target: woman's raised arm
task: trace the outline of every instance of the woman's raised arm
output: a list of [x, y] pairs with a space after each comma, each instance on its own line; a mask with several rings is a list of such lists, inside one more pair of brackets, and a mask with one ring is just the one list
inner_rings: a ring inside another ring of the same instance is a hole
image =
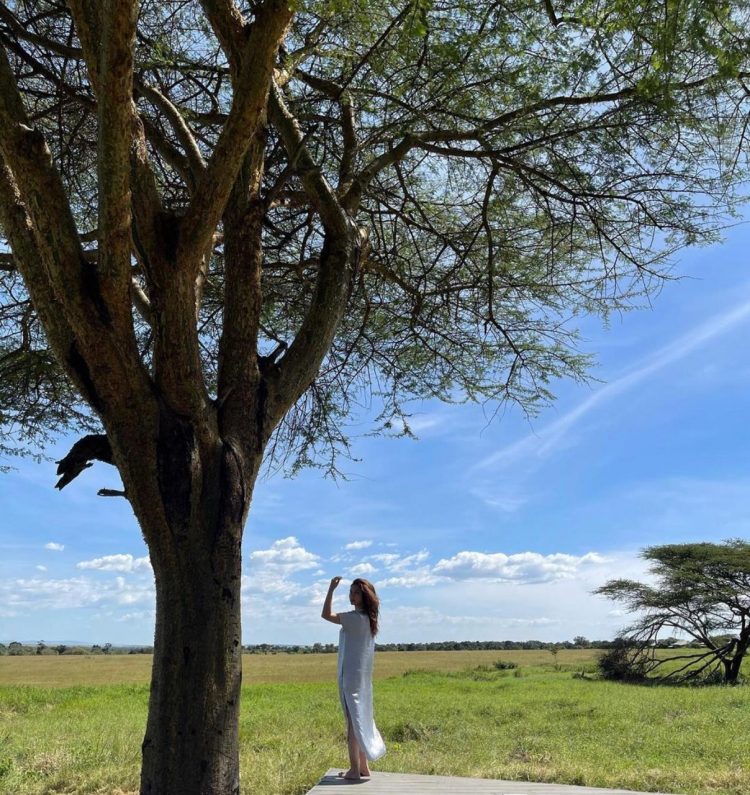
[[322, 618], [336, 624], [342, 624], [338, 614], [332, 612], [332, 600], [334, 591], [339, 584], [342, 578], [339, 576], [332, 578], [328, 591], [325, 599], [321, 615]]

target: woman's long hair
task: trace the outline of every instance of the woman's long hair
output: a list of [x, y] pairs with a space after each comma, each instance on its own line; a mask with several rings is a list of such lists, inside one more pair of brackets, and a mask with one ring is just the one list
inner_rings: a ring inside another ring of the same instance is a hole
[[362, 598], [362, 608], [368, 615], [372, 637], [376, 636], [378, 629], [379, 606], [380, 602], [372, 583], [362, 578], [358, 578], [353, 581], [353, 584], [359, 587]]

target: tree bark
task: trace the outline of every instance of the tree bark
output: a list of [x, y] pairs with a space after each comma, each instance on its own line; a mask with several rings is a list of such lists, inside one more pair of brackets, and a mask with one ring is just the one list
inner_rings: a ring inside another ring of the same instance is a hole
[[[142, 747], [141, 795], [239, 795], [239, 719], [241, 674], [240, 553], [212, 554], [207, 550], [198, 555], [182, 550], [173, 566], [155, 563], [156, 597], [156, 627], [152, 676], [147, 727]], [[240, 527], [223, 530], [239, 534]]]
[[750, 637], [747, 632], [742, 632], [735, 646], [731, 660], [724, 661], [725, 671], [725, 682], [729, 684], [736, 684], [739, 678], [742, 663], [750, 643]]
[[241, 542], [258, 461], [249, 462], [229, 441], [216, 438], [216, 445], [205, 446], [206, 428], [194, 432], [188, 424], [162, 416], [157, 454], [161, 509], [139, 517], [150, 551], [156, 586], [156, 618], [152, 678], [146, 731], [142, 746], [141, 795], [239, 795], [239, 775], [239, 723], [241, 671]]

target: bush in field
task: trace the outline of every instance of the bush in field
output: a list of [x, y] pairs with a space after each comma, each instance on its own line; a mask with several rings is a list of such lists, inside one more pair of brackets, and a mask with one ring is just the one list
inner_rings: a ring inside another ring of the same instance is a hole
[[598, 670], [603, 679], [618, 681], [636, 681], [644, 679], [646, 674], [643, 660], [640, 656], [638, 646], [623, 639], [619, 639], [616, 645], [600, 654], [597, 661]]

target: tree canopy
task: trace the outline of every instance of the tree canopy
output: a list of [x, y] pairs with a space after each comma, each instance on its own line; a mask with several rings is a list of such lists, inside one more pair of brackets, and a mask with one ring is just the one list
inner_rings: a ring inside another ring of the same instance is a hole
[[[676, 248], [708, 239], [723, 224], [739, 173], [745, 93], [738, 79], [745, 67], [747, 12], [741, 4], [689, 2], [665, 9], [654, 3], [578, 2], [557, 13], [552, 4], [471, 0], [374, 4], [361, 0], [299, 3], [280, 50], [263, 129], [246, 160], [263, 162], [256, 197], [262, 209], [262, 286], [255, 348], [272, 364], [281, 358], [309, 317], [326, 238], [325, 208], [343, 212], [358, 225], [357, 262], [348, 278], [346, 306], [314, 379], [276, 429], [273, 451], [300, 464], [346, 444], [341, 426], [354, 404], [378, 394], [384, 426], [400, 429], [403, 401], [410, 398], [513, 400], [530, 413], [549, 400], [557, 377], [583, 377], [588, 360], [577, 348], [574, 315], [628, 308], [656, 288]], [[166, 232], [193, 225], [221, 164], [213, 155], [228, 136], [234, 98], [240, 86], [238, 9], [228, 2], [147, 2], [140, 3], [134, 44], [132, 110], [142, 151], [142, 170], [132, 178], [135, 230], [144, 205], [159, 216]], [[0, 4], [0, 36], [30, 124], [45, 137], [88, 262], [100, 257], [98, 127], [103, 122], [83, 31], [66, 3], [38, 0]], [[95, 417], [56, 363], [11, 255], [5, 254], [2, 274], [2, 407], [5, 423], [32, 443], [65, 426], [90, 426]], [[200, 245], [206, 249], [196, 276], [196, 348], [208, 393], [217, 397], [222, 330], [237, 321], [226, 295], [241, 296], [226, 262], [240, 242], [227, 226], [233, 212], [217, 203]], [[135, 234], [130, 288], [138, 355], [149, 368], [158, 357], [148, 252]]]
[[[611, 580], [594, 592], [623, 604], [628, 612], [637, 614], [635, 622], [620, 634], [627, 643], [627, 654], [631, 664], [637, 666], [644, 675], [661, 676], [666, 679], [694, 679], [719, 669], [725, 681], [736, 682], [750, 642], [750, 542], [735, 538], [722, 544], [706, 543], [673, 544], [647, 547], [641, 557], [651, 562], [650, 570], [656, 580], [653, 585], [625, 579]], [[655, 650], [659, 635], [665, 631], [671, 635], [677, 632], [700, 644], [701, 648], [686, 651], [677, 657], [656, 656]]]

